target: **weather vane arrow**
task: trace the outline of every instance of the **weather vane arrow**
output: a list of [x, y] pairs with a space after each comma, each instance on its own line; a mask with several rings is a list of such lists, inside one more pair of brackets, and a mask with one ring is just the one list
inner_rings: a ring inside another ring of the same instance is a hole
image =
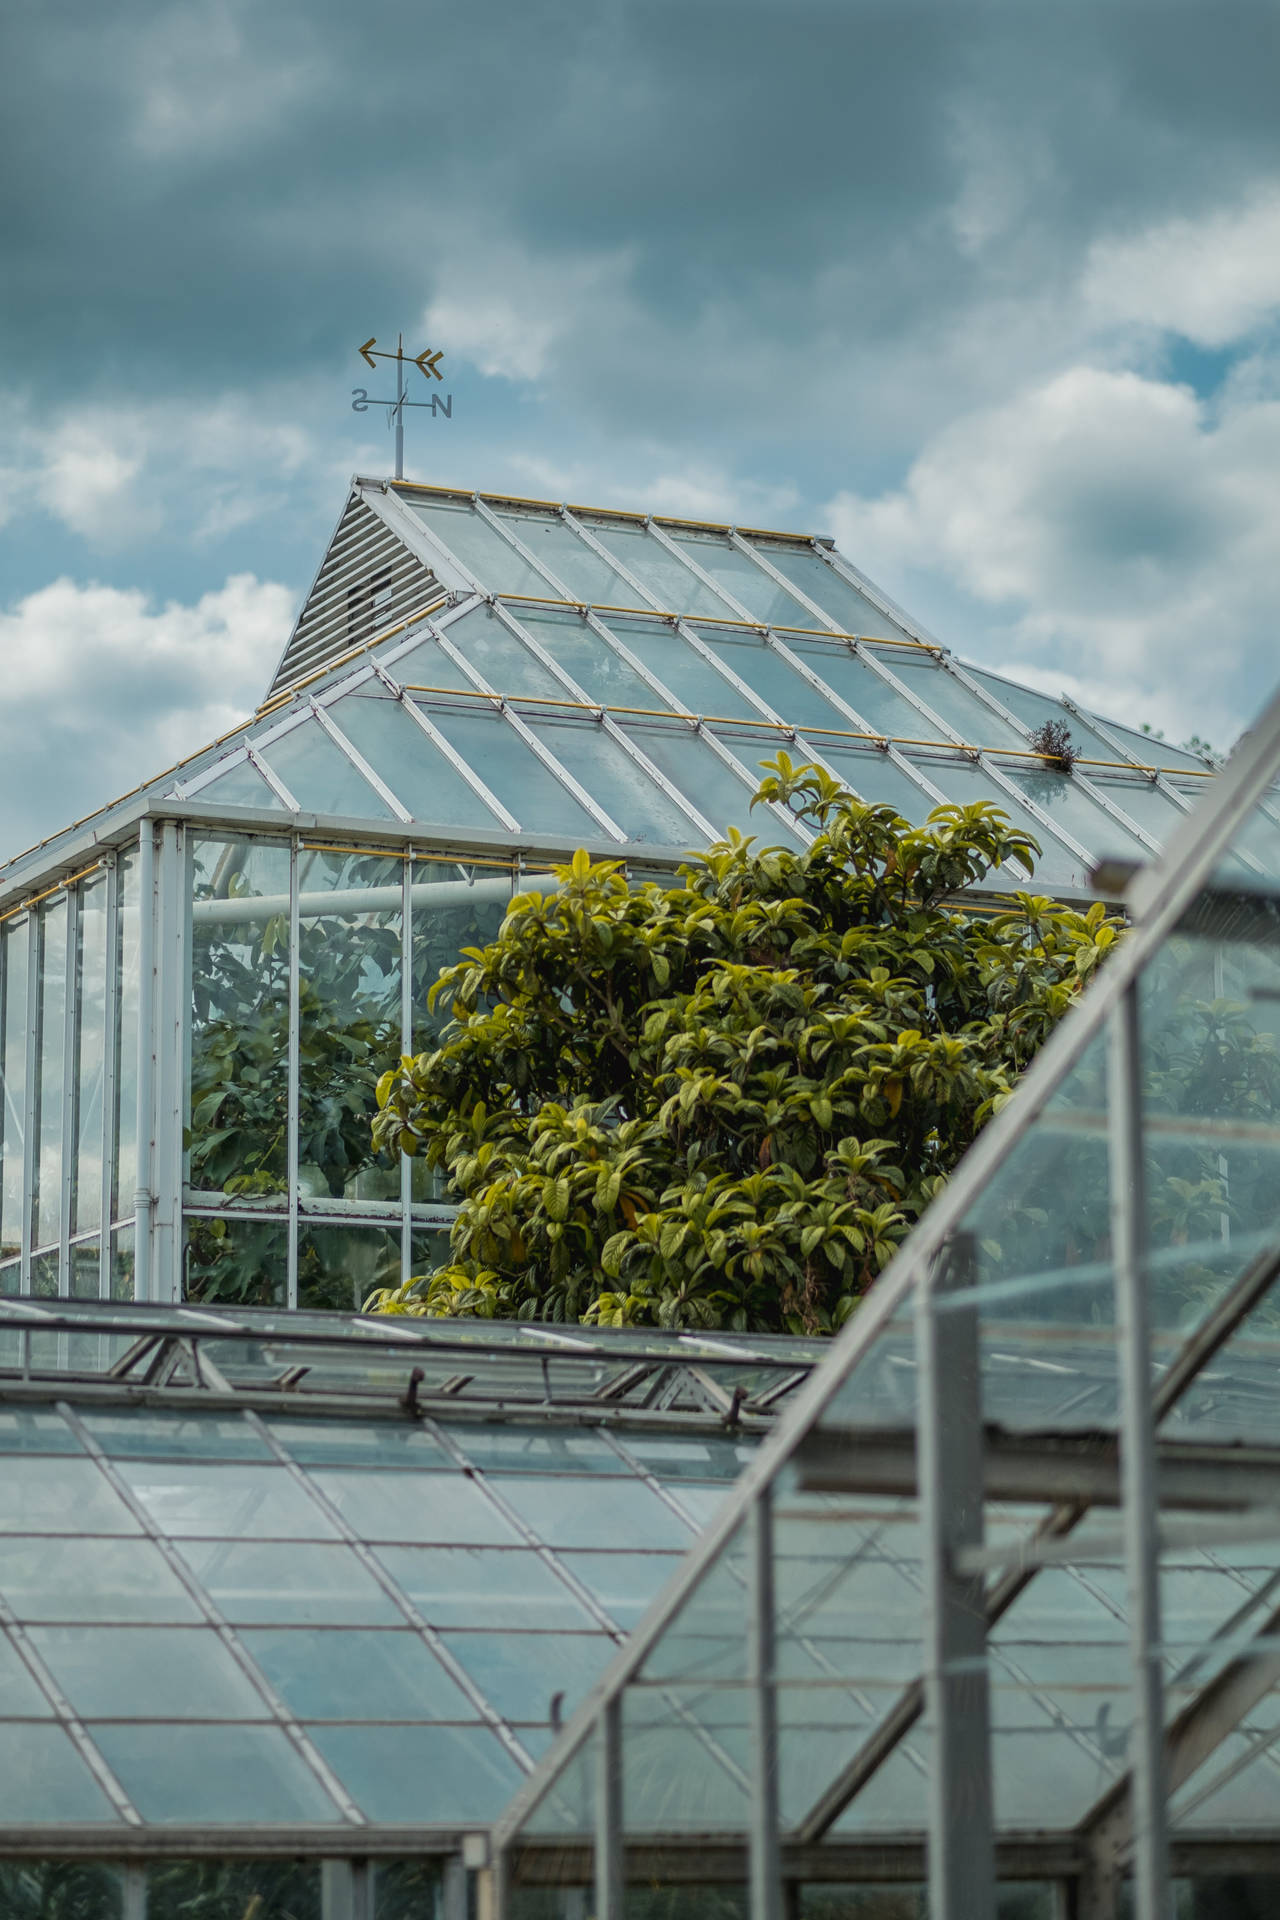
[[[395, 353], [376, 350], [376, 336], [372, 336], [356, 350], [374, 372], [377, 358], [396, 361], [397, 387], [395, 400], [371, 400], [365, 388], [353, 389], [352, 411], [364, 412], [370, 404], [387, 406], [389, 424], [395, 427], [395, 479], [403, 479], [403, 417], [406, 406], [430, 407], [432, 413], [443, 412], [448, 419], [452, 414], [452, 396], [433, 396], [428, 401], [414, 402], [407, 400], [404, 384], [405, 353], [401, 333]], [[411, 359], [426, 379], [444, 380], [439, 365], [444, 350], [427, 348]]]

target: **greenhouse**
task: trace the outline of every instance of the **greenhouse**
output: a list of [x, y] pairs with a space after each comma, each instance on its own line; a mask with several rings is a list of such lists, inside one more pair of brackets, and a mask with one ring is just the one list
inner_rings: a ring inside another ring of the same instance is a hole
[[[955, 659], [820, 539], [357, 480], [261, 710], [236, 731], [0, 872], [0, 1757], [0, 1912], [27, 1920], [1053, 1920], [1254, 1920], [1280, 1906], [1280, 1295], [1280, 700], [1225, 769]], [[432, 1262], [452, 1210], [417, 1168], [380, 1163], [368, 1145], [373, 1083], [387, 1058], [429, 1043], [428, 983], [578, 846], [659, 877], [732, 826], [778, 842], [806, 831], [785, 809], [749, 809], [761, 764], [782, 748], [918, 822], [938, 805], [993, 799], [1041, 842], [1040, 891], [1123, 902], [1132, 929], [849, 1324], [833, 1341], [362, 1316], [368, 1290]]]
[[[345, 1308], [429, 1262], [451, 1215], [422, 1169], [375, 1160], [367, 1125], [381, 1065], [428, 1042], [426, 989], [443, 963], [495, 932], [514, 890], [554, 885], [548, 870], [580, 846], [660, 877], [732, 827], [793, 846], [805, 830], [784, 807], [750, 810], [761, 763], [779, 752], [821, 763], [859, 794], [919, 823], [938, 804], [993, 800], [1042, 844], [1036, 889], [1081, 899], [1102, 856], [1130, 867], [1152, 858], [1213, 778], [1204, 760], [955, 659], [822, 540], [356, 479], [260, 711], [227, 737], [0, 869], [0, 1294]], [[1274, 868], [1269, 813], [1240, 845], [1241, 871], [1262, 876]], [[1069, 753], [1044, 755], [1044, 726], [1066, 729]], [[1027, 884], [1013, 866], [998, 883]]]

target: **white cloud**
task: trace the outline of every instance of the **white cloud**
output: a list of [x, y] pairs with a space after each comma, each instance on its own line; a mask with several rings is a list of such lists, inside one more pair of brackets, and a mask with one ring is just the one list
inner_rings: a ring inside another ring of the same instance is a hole
[[1089, 311], [1101, 323], [1133, 323], [1179, 334], [1206, 348], [1221, 348], [1249, 334], [1280, 309], [1280, 186], [1270, 183], [1256, 190], [1244, 205], [1217, 209], [1195, 218], [1176, 218], [1129, 237], [1100, 239], [1091, 246], [1083, 277], [1083, 293]]
[[1280, 511], [1280, 402], [1268, 399], [1229, 400], [1214, 414], [1187, 387], [1079, 365], [997, 407], [969, 415], [941, 431], [913, 464], [903, 488], [870, 500], [842, 493], [828, 506], [828, 519], [843, 548], [910, 603], [950, 591], [969, 631], [986, 628], [983, 658], [1002, 658], [1006, 670], [1055, 686], [1074, 685], [1100, 710], [1228, 740], [1262, 703], [1277, 677], [1272, 638], [1280, 575], [1274, 530]]
[[297, 596], [290, 587], [241, 573], [191, 604], [154, 605], [141, 592], [59, 579], [0, 613], [0, 655], [5, 661], [6, 691], [0, 733], [0, 859], [149, 778], [249, 716], [263, 695], [292, 622]]

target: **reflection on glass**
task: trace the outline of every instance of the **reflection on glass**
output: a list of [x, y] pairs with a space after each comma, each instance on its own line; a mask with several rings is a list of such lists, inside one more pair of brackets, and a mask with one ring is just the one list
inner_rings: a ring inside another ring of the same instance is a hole
[[18, 1255], [22, 1242], [24, 1145], [26, 1124], [26, 1067], [28, 1016], [27, 1007], [29, 923], [26, 917], [9, 921], [0, 938], [0, 1099], [3, 1103], [0, 1124], [0, 1260]]
[[62, 1132], [65, 1091], [68, 902], [65, 896], [41, 909], [38, 946], [39, 983], [36, 1106], [36, 1158], [32, 1232], [34, 1244], [45, 1245], [58, 1240], [62, 1192]]

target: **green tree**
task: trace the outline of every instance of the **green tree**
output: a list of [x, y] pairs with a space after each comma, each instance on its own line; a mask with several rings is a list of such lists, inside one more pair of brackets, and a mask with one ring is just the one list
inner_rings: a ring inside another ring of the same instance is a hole
[[460, 1205], [449, 1266], [371, 1297], [376, 1310], [806, 1332], [836, 1328], [847, 1317], [1118, 935], [1100, 905], [1083, 914], [1021, 891], [993, 910], [952, 904], [1016, 857], [1029, 868], [1039, 847], [990, 804], [940, 807], [915, 829], [886, 806], [866, 806], [815, 767], [794, 768], [783, 754], [768, 766], [756, 799], [787, 804], [816, 834], [806, 849], [762, 846], [735, 833], [680, 869], [679, 885], [630, 888], [618, 864], [575, 856], [555, 894], [517, 897], [495, 942], [466, 950], [431, 991], [453, 1015], [434, 1047], [391, 1068], [378, 1083], [374, 1141], [443, 1168]]

